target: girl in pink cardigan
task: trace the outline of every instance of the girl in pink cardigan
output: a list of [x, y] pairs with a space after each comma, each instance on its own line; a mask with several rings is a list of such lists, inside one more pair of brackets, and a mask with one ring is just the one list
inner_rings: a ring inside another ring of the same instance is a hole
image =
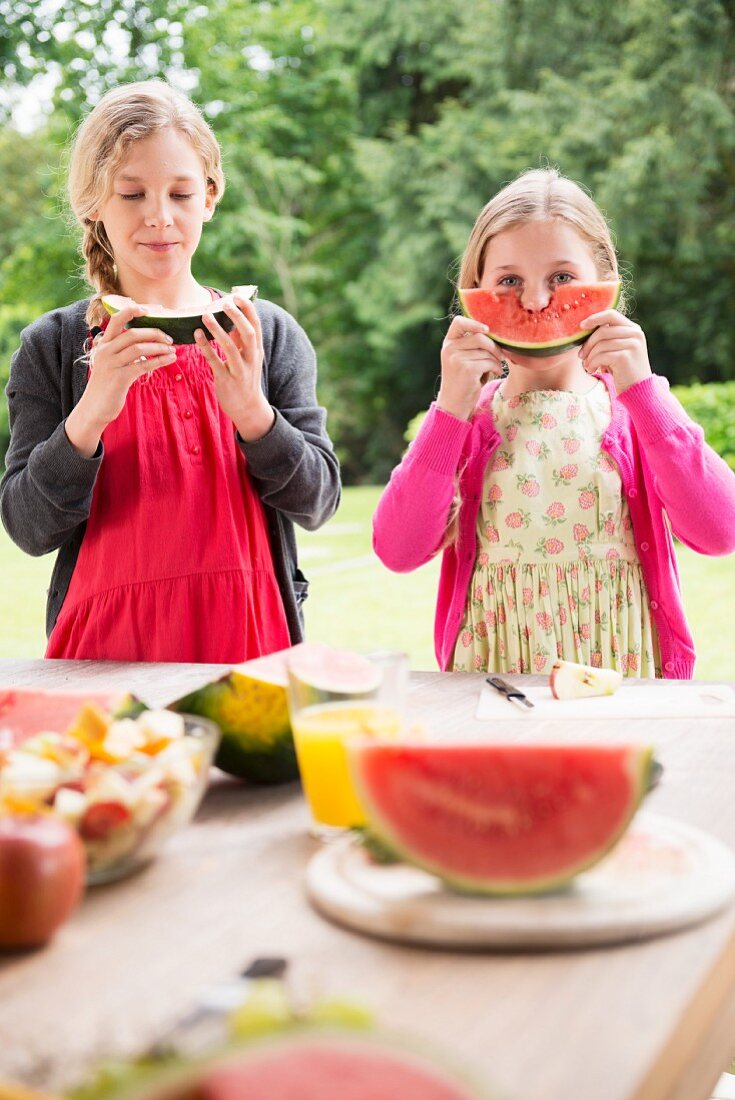
[[[409, 572], [443, 551], [435, 624], [435, 649], [441, 669], [547, 673], [557, 658], [618, 669], [628, 676], [692, 677], [695, 653], [684, 613], [671, 532], [700, 554], [721, 555], [735, 551], [735, 474], [704, 441], [702, 429], [690, 420], [662, 378], [651, 373], [643, 330], [620, 312], [610, 308], [590, 316], [584, 324], [592, 333], [582, 346], [543, 359], [503, 352], [477, 320], [456, 316], [450, 325], [441, 351], [441, 386], [417, 437], [381, 496], [373, 521], [375, 552], [392, 571]], [[617, 261], [608, 226], [596, 205], [580, 187], [551, 170], [528, 171], [498, 193], [479, 214], [463, 258], [458, 285], [514, 295], [530, 313], [544, 309], [558, 285], [618, 280]]]

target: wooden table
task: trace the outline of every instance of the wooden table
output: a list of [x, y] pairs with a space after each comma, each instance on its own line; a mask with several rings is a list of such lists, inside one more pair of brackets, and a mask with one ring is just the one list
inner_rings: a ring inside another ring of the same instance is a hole
[[[456, 953], [400, 947], [350, 933], [323, 920], [306, 902], [302, 887], [303, 868], [317, 844], [307, 836], [307, 813], [297, 785], [259, 790], [225, 780], [212, 786], [194, 823], [171, 841], [155, 864], [125, 881], [91, 890], [77, 913], [45, 950], [0, 960], [0, 1075], [56, 1090], [76, 1081], [101, 1056], [138, 1053], [191, 1008], [204, 988], [237, 972], [257, 955], [286, 955], [297, 979], [326, 994], [356, 997], [375, 1010], [382, 1023], [435, 1041], [486, 1072], [506, 1100], [704, 1100], [735, 1051], [735, 908], [698, 927], [673, 935], [617, 948], [533, 954]], [[735, 731], [731, 722], [679, 720], [657, 722], [652, 730], [666, 777], [647, 803], [651, 809], [701, 826], [735, 847]], [[0, 685], [71, 689], [126, 687], [153, 704], [166, 702], [223, 671], [219, 666], [125, 665], [84, 662], [0, 661]], [[455, 731], [479, 729], [473, 717], [481, 678], [464, 674], [416, 673], [412, 679], [411, 703], [416, 714]], [[619, 739], [632, 735], [609, 722], [593, 733]]]

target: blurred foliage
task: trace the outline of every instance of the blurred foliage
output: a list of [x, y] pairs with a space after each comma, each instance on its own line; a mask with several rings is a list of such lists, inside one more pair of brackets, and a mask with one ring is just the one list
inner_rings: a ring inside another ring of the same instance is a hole
[[731, 322], [735, 280], [735, 128], [733, 124], [735, 14], [729, 0], [624, 0], [613, 7], [599, 0], [482, 0], [406, 0], [365, 5], [357, 0], [214, 0], [206, 5], [178, 0], [69, 0], [36, 6], [29, 0], [0, 0], [0, 67], [9, 90], [41, 77], [55, 82], [52, 112], [30, 138], [0, 127], [0, 161], [5, 183], [0, 204], [0, 300], [35, 314], [83, 295], [74, 236], [68, 231], [63, 208], [63, 147], [80, 116], [110, 85], [158, 75], [187, 90], [202, 107], [222, 144], [228, 189], [195, 259], [196, 277], [224, 288], [251, 281], [299, 318], [320, 353], [320, 389], [348, 481], [382, 481], [403, 449], [403, 426], [434, 397], [439, 371], [439, 349], [453, 304], [452, 276], [477, 212], [494, 192], [524, 168], [551, 163], [589, 188], [611, 221], [629, 285], [630, 311], [646, 330], [654, 369], [678, 383], [725, 381], [735, 376], [735, 331]]

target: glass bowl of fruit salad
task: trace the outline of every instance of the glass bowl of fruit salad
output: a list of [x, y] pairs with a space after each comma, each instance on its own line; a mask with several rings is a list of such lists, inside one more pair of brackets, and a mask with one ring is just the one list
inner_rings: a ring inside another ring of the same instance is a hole
[[208, 720], [164, 710], [143, 710], [136, 717], [111, 717], [89, 703], [65, 732], [41, 731], [10, 747], [0, 746], [0, 804], [16, 811], [36, 812], [39, 808], [63, 818], [77, 830], [87, 853], [87, 884], [100, 884], [120, 879], [150, 861], [169, 837], [192, 819], [207, 787], [209, 771], [221, 735], [218, 727]]

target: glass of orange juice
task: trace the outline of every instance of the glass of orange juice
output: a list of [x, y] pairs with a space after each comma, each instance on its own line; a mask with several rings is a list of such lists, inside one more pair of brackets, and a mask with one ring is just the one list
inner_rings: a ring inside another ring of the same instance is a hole
[[409, 674], [408, 655], [402, 652], [388, 651], [361, 654], [325, 647], [297, 653], [289, 662], [288, 673], [289, 709], [302, 784], [313, 820], [312, 833], [323, 839], [342, 829], [364, 824], [364, 816], [350, 778], [346, 748], [347, 740], [357, 736], [394, 737], [402, 731]]

